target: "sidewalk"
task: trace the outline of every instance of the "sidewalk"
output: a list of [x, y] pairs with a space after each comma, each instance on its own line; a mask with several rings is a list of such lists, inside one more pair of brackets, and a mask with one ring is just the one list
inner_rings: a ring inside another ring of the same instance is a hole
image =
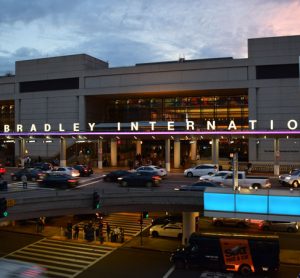
[[[4, 231], [12, 231], [17, 233], [34, 234], [46, 237], [64, 241], [69, 242], [77, 242], [87, 244], [108, 246], [116, 248], [120, 247], [141, 249], [148, 250], [171, 253], [181, 246], [181, 242], [177, 240], [164, 238], [152, 238], [147, 235], [143, 235], [142, 239], [138, 236], [131, 238], [125, 238], [125, 242], [123, 243], [107, 241], [107, 239], [105, 236], [105, 240], [102, 245], [98, 240], [96, 240], [89, 242], [84, 239], [82, 231], [80, 231], [78, 240], [72, 239], [67, 239], [64, 235], [64, 231], [62, 227], [46, 225], [42, 233], [37, 233], [35, 224], [30, 224], [28, 225], [21, 225], [15, 226], [1, 227], [0, 229]], [[281, 249], [280, 254], [280, 260], [281, 264], [285, 264], [300, 265], [300, 250], [293, 250]]]

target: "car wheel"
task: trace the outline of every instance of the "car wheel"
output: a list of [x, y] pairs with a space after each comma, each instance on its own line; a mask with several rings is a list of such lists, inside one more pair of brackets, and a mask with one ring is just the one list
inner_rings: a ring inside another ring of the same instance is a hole
[[185, 269], [185, 262], [182, 260], [176, 260], [175, 263], [175, 268], [178, 269]]
[[153, 231], [152, 233], [152, 237], [158, 237], [159, 235], [157, 231]]
[[240, 228], [245, 228], [246, 226], [246, 224], [242, 222], [238, 222], [240, 223], [237, 223], [237, 227]]
[[261, 184], [253, 184], [252, 187], [255, 188], [260, 189], [261, 188]]
[[151, 186], [152, 188], [152, 182], [146, 182], [146, 187], [150, 188]]
[[271, 229], [267, 226], [263, 226], [262, 230], [265, 231], [269, 231]]
[[129, 184], [125, 181], [122, 181], [121, 184], [122, 187], [127, 187], [128, 185]]
[[299, 183], [296, 179], [295, 181], [293, 181], [292, 185], [294, 188], [298, 188], [299, 187]]
[[223, 223], [220, 221], [215, 221], [214, 224], [215, 226], [219, 227], [223, 226]]
[[287, 232], [291, 233], [295, 231], [292, 227], [288, 227], [287, 230]]
[[251, 274], [252, 272], [251, 267], [248, 265], [244, 264], [240, 266], [239, 269], [239, 273], [243, 276], [247, 276]]
[[188, 172], [187, 175], [187, 177], [193, 177], [193, 173], [192, 172]]

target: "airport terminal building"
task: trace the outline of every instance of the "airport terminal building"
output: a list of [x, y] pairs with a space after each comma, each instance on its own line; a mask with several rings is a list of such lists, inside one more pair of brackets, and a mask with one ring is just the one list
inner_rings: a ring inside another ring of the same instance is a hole
[[236, 59], [230, 57], [220, 58], [189, 60], [181, 59], [177, 61], [137, 64], [133, 66], [110, 68], [108, 63], [85, 54], [17, 61], [15, 67], [15, 75], [0, 76], [0, 119], [1, 161], [9, 161], [13, 164], [26, 156], [47, 160], [58, 158], [62, 164], [83, 163], [93, 163], [99, 167], [107, 165], [116, 166], [126, 166], [138, 156], [149, 162], [177, 168], [187, 161], [211, 161], [217, 164], [228, 159], [231, 152], [238, 152], [239, 160], [256, 164], [299, 166], [300, 139], [297, 133], [300, 129], [300, 103], [299, 72], [300, 36], [288, 36], [252, 39], [248, 39], [248, 58]]

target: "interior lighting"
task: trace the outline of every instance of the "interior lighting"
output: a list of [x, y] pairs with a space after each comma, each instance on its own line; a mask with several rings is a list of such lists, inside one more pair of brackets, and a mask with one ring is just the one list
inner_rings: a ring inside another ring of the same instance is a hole
[[153, 137], [151, 138], [155, 140], [156, 139], [155, 136], [151, 136]]

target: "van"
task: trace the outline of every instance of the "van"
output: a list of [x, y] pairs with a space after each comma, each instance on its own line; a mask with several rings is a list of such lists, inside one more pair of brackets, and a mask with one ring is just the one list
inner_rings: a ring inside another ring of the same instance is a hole
[[267, 235], [219, 233], [193, 233], [190, 237], [188, 246], [177, 250], [173, 252], [169, 260], [174, 263], [176, 268], [199, 267], [205, 268], [207, 270], [231, 271], [238, 272], [244, 276], [255, 273], [270, 271], [277, 271], [279, 268], [279, 255], [280, 251], [279, 244], [279, 240], [278, 236], [271, 235]]

